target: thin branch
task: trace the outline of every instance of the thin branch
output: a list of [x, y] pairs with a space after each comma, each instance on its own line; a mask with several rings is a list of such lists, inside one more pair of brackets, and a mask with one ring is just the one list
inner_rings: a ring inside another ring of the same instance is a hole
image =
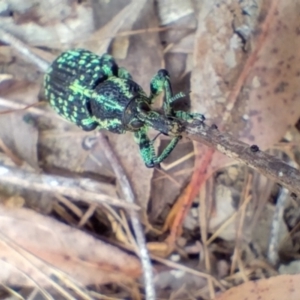
[[[271, 228], [268, 249], [267, 254], [267, 258], [269, 262], [272, 266], [276, 267], [279, 262], [280, 239], [280, 235], [283, 224], [283, 220], [284, 210], [286, 206], [287, 202], [289, 198], [289, 191], [285, 188], [281, 188], [276, 202], [275, 211], [273, 215]], [[297, 164], [291, 160], [289, 163], [290, 166], [295, 165]]]
[[277, 199], [277, 202], [275, 208], [275, 212], [272, 219], [272, 223], [271, 228], [270, 237], [267, 254], [267, 258], [269, 262], [272, 266], [276, 267], [279, 261], [279, 252], [280, 246], [279, 242], [280, 238], [280, 231], [283, 225], [283, 216], [286, 203], [289, 198], [289, 194], [287, 189], [286, 188], [282, 188]]
[[[135, 211], [130, 211], [130, 217], [132, 225], [136, 238], [137, 243], [139, 248], [139, 254], [140, 258], [143, 268], [143, 274], [144, 278], [146, 299], [149, 300], [156, 300], [154, 286], [152, 266], [151, 262], [147, 248], [142, 226], [139, 220], [139, 214]], [[116, 156], [107, 139], [103, 133], [99, 132], [98, 137], [102, 148], [105, 153], [105, 155], [109, 161], [121, 187], [122, 187], [123, 196], [128, 203], [136, 203], [136, 198], [130, 183], [123, 169], [119, 160]]]
[[29, 46], [22, 42], [18, 39], [4, 30], [0, 28], [0, 40], [1, 40], [6, 43], [12, 45], [15, 50], [16, 50], [26, 58], [26, 60], [33, 62], [36, 66], [38, 66], [41, 71], [46, 72], [46, 71], [49, 67], [49, 63], [33, 53]]
[[57, 193], [71, 198], [78, 201], [79, 200], [92, 204], [100, 204], [104, 203], [118, 207], [121, 207], [127, 210], [139, 210], [138, 206], [131, 203], [127, 203], [123, 200], [117, 199], [103, 193], [101, 190], [105, 190], [105, 186], [101, 187], [101, 183], [87, 178], [76, 179], [59, 176], [54, 176], [38, 173], [30, 172], [19, 168], [11, 167], [4, 165], [0, 165], [0, 182], [15, 185], [24, 188], [42, 192]]
[[247, 165], [273, 181], [278, 183], [292, 192], [300, 196], [300, 172], [296, 169], [290, 166], [283, 161], [262, 151], [255, 145], [251, 146], [238, 140], [226, 133], [222, 133], [214, 126], [209, 127], [205, 124], [187, 124], [183, 135], [190, 139], [206, 145], [219, 151], [227, 156]]
[[52, 112], [43, 110], [45, 109], [38, 108], [36, 108], [45, 104], [45, 102], [35, 102], [34, 104], [30, 104], [30, 105], [22, 103], [17, 103], [19, 102], [11, 100], [1, 97], [0, 98], [0, 106], [4, 106], [10, 109], [3, 111], [5, 110], [0, 111], [0, 115], [11, 113], [19, 111], [25, 111], [40, 116], [46, 116], [50, 118], [56, 117], [58, 119], [63, 119], [56, 114], [57, 113]]

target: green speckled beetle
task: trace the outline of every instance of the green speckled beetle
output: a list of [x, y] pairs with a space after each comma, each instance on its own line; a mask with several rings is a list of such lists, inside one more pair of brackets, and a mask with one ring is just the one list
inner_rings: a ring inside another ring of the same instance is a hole
[[[154, 167], [164, 160], [171, 152], [181, 138], [184, 122], [196, 119], [204, 122], [204, 115], [196, 114], [173, 110], [171, 104], [176, 100], [184, 96], [182, 93], [173, 96], [168, 71], [160, 69], [150, 82], [150, 96], [146, 95], [142, 88], [134, 81], [127, 70], [118, 66], [113, 58], [107, 54], [98, 56], [89, 51], [81, 49], [65, 51], [54, 61], [45, 75], [44, 83], [46, 97], [57, 113], [87, 131], [98, 129], [106, 129], [115, 133], [123, 133], [127, 131], [132, 131], [140, 149], [141, 155], [147, 167]], [[153, 144], [147, 134], [150, 127], [164, 134], [172, 136], [172, 139], [160, 155], [156, 155]], [[151, 106], [156, 97], [164, 91], [164, 99], [162, 112], [154, 111]]]

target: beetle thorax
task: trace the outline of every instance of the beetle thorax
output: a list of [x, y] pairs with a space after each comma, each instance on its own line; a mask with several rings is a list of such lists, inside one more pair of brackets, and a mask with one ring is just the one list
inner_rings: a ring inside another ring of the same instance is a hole
[[[137, 116], [138, 112], [138, 107], [140, 107], [144, 101], [148, 101], [146, 95], [140, 86], [132, 80], [115, 77], [111, 77], [99, 84], [94, 90], [93, 97], [96, 101], [93, 101], [91, 107], [92, 114], [99, 119], [117, 119], [122, 120], [122, 126], [124, 130], [134, 131], [143, 126], [143, 122], [139, 120]], [[148, 107], [147, 103], [143, 105]]]

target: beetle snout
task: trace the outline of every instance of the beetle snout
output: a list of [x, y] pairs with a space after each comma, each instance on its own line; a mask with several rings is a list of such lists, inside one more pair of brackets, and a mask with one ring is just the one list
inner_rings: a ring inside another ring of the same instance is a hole
[[184, 127], [180, 120], [177, 119], [173, 117], [168, 117], [169, 124], [168, 129], [168, 134], [166, 135], [174, 136], [178, 136], [184, 129]]

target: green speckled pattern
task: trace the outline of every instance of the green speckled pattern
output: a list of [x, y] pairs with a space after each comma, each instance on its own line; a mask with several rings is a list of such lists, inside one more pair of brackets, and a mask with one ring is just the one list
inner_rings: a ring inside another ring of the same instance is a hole
[[[44, 78], [45, 94], [51, 105], [58, 114], [87, 131], [95, 129], [106, 129], [115, 133], [122, 133], [133, 130], [135, 139], [139, 146], [141, 155], [147, 167], [153, 167], [160, 164], [172, 151], [181, 138], [181, 133], [184, 128], [183, 121], [191, 121], [195, 119], [204, 120], [202, 115], [173, 110], [172, 103], [185, 95], [181, 93], [173, 95], [168, 72], [160, 69], [150, 82], [151, 95], [147, 96], [140, 86], [134, 81], [126, 69], [118, 67], [113, 58], [108, 53], [100, 57], [87, 50], [77, 49], [64, 52], [52, 63]], [[160, 155], [156, 155], [153, 143], [147, 134], [150, 127], [164, 134], [172, 136], [172, 139]], [[153, 111], [151, 106], [157, 96], [164, 91], [164, 99], [162, 111]]]
[[107, 54], [100, 57], [87, 50], [78, 49], [65, 52], [54, 61], [46, 74], [44, 79], [45, 93], [46, 97], [49, 101], [51, 106], [55, 109], [57, 113], [85, 130], [93, 130], [99, 125], [91, 119], [88, 107], [91, 95], [95, 87], [100, 83], [106, 80], [109, 76], [117, 76], [118, 68], [113, 58]]

